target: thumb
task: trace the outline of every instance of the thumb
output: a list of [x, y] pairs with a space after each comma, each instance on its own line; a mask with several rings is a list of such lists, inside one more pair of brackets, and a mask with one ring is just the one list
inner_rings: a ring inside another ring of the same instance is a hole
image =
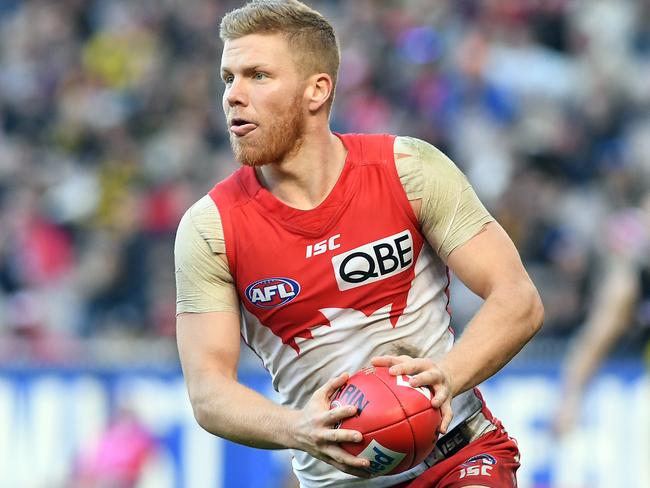
[[330, 399], [338, 389], [346, 383], [350, 376], [346, 371], [340, 375], [327, 381], [320, 390], [322, 394], [326, 399]]

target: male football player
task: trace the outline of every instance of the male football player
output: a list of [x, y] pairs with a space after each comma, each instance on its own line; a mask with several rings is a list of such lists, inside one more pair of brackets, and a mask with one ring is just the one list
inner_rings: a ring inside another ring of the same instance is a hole
[[[303, 487], [366, 486], [515, 487], [519, 459], [518, 447], [488, 410], [475, 386], [501, 369], [541, 327], [543, 315], [541, 301], [509, 237], [485, 209], [462, 173], [439, 150], [417, 139], [387, 135], [336, 134], [330, 131], [329, 120], [339, 66], [339, 48], [333, 28], [320, 14], [298, 1], [256, 0], [227, 14], [221, 22], [223, 102], [233, 153], [243, 167], [216, 186], [187, 211], [179, 227], [176, 244], [177, 338], [183, 369], [196, 419], [206, 431], [242, 444], [267, 449], [292, 448], [294, 471]], [[371, 364], [389, 366], [392, 375], [412, 374], [411, 386], [427, 385], [434, 393], [433, 406], [441, 408], [443, 419], [438, 444], [426, 461], [405, 473], [369, 479], [369, 460], [349, 455], [338, 443], [361, 441], [360, 432], [334, 428], [340, 420], [356, 414], [352, 407], [329, 408], [330, 398], [352, 372]], [[448, 268], [485, 301], [455, 345], [448, 309]], [[240, 335], [260, 357], [283, 401], [280, 406], [237, 382]]]

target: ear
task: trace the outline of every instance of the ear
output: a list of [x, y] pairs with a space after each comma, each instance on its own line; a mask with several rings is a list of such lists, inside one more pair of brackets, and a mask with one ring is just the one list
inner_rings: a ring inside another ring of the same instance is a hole
[[317, 112], [333, 95], [334, 84], [330, 76], [326, 73], [319, 73], [313, 75], [308, 78], [305, 94], [308, 104], [308, 108], [310, 112]]

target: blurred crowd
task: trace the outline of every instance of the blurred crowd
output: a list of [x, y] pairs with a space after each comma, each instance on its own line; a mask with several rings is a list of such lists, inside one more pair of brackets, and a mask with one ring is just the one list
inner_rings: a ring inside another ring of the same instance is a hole
[[[177, 224], [186, 208], [236, 168], [230, 153], [221, 107], [219, 18], [241, 1], [193, 0], [3, 0], [0, 4], [0, 361], [5, 364], [140, 363], [175, 362], [173, 241]], [[584, 319], [598, 275], [599, 255], [609, 246], [636, 246], [650, 231], [634, 214], [650, 182], [650, 0], [585, 0], [317, 0], [307, 2], [331, 19], [342, 43], [342, 65], [331, 126], [341, 132], [389, 132], [420, 137], [443, 149], [466, 173], [483, 201], [511, 235], [546, 303], [546, 325], [536, 342], [558, 350]], [[475, 304], [452, 296], [455, 326], [461, 326]]]

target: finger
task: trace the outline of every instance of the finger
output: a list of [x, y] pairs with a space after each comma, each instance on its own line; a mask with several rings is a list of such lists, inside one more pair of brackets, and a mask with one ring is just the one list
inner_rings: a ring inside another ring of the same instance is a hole
[[325, 397], [329, 399], [338, 389], [346, 383], [349, 378], [349, 374], [346, 372], [338, 376], [329, 380], [315, 392], [321, 394]]
[[442, 416], [442, 420], [441, 425], [439, 430], [443, 434], [447, 433], [450, 423], [453, 417], [453, 412], [451, 406], [451, 401], [446, 401], [448, 402], [443, 403], [440, 409]]
[[396, 356], [391, 356], [387, 355], [385, 356], [378, 356], [371, 359], [371, 365], [378, 367], [389, 367], [395, 364], [399, 364], [399, 358]]
[[433, 390], [434, 396], [431, 402], [433, 407], [433, 408], [440, 409], [441, 416], [442, 418], [439, 430], [442, 433], [446, 433], [449, 425], [453, 417], [453, 412], [451, 406], [451, 395], [448, 387], [443, 384], [439, 384], [430, 388]]
[[323, 452], [334, 461], [350, 469], [362, 470], [370, 466], [370, 461], [367, 459], [355, 456], [349, 453], [339, 446], [335, 444], [331, 444], [323, 449]]
[[401, 362], [390, 367], [389, 372], [392, 375], [415, 375], [424, 371], [431, 367], [431, 364], [428, 360], [420, 358], [412, 359], [414, 358], [410, 358]]
[[442, 408], [443, 404], [451, 401], [450, 391], [448, 387], [443, 383], [434, 384], [431, 388], [434, 392], [434, 396], [432, 400], [432, 406], [435, 408]]
[[441, 373], [436, 370], [429, 370], [424, 371], [413, 376], [409, 381], [410, 386], [415, 387], [424, 386], [428, 386], [433, 387], [438, 385], [442, 383], [444, 379]]
[[343, 406], [334, 408], [328, 411], [323, 413], [323, 421], [324, 425], [333, 425], [345, 419], [353, 416], [357, 414], [358, 408], [354, 406], [348, 405]]
[[355, 443], [361, 442], [363, 438], [362, 434], [358, 431], [345, 429], [328, 429], [323, 432], [323, 437], [326, 441], [336, 443], [342, 443], [346, 442]]

